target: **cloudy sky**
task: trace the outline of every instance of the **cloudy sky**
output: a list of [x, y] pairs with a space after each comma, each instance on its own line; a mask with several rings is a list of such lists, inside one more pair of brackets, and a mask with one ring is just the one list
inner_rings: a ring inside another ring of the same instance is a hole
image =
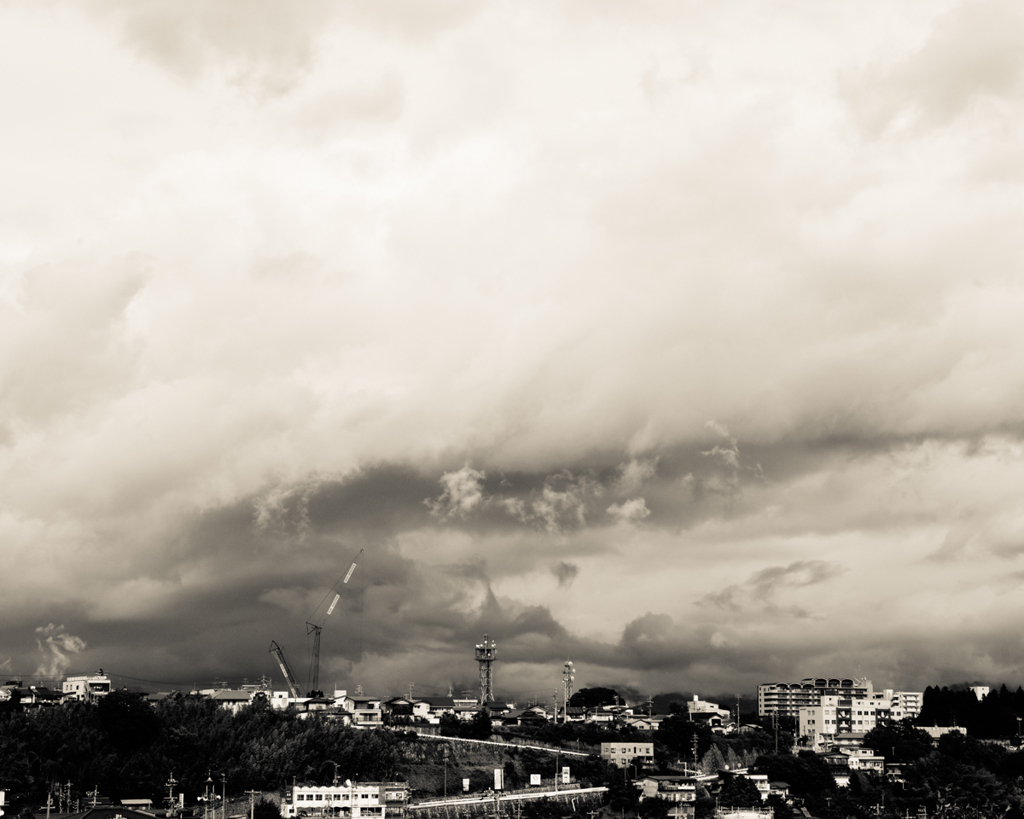
[[752, 692], [758, 682], [862, 674], [882, 689], [962, 682], [1024, 683], [1024, 266], [1024, 10], [1016, 0], [697, 2], [285, 0], [3, 0], [0, 13], [0, 674], [28, 676], [97, 670], [161, 684], [280, 676], [267, 650], [276, 639], [304, 681], [310, 652], [305, 623], [361, 548], [360, 564], [323, 630], [322, 684], [382, 694], [476, 688], [473, 646], [486, 633], [498, 641], [497, 694], [549, 701], [570, 658], [580, 686], [609, 685], [636, 692]]

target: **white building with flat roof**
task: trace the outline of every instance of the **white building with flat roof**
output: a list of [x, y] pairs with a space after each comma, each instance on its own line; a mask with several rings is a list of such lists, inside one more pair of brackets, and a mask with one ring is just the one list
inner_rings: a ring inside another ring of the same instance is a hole
[[304, 785], [293, 785], [290, 796], [281, 807], [282, 817], [346, 817], [350, 819], [380, 819], [402, 815], [409, 800], [409, 785], [404, 782], [366, 782], [362, 783], [346, 780], [342, 783], [326, 786]]
[[80, 701], [92, 702], [110, 693], [112, 689], [112, 682], [104, 673], [101, 668], [95, 675], [75, 675], [66, 677], [62, 685], [62, 689], [65, 699], [76, 699]]

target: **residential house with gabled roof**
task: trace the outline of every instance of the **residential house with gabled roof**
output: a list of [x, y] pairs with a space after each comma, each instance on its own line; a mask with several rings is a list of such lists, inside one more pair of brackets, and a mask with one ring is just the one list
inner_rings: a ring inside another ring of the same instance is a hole
[[254, 692], [245, 690], [224, 689], [216, 691], [209, 695], [209, 699], [222, 708], [229, 711], [234, 714], [238, 713], [252, 702]]
[[384, 712], [383, 703], [379, 697], [369, 696], [359, 694], [349, 695], [345, 690], [335, 691], [335, 703], [342, 709], [351, 715], [351, 723], [353, 727], [366, 730], [382, 727], [384, 723], [383, 716]]
[[497, 718], [503, 725], [536, 725], [546, 723], [550, 721], [550, 717], [547, 711], [543, 706], [538, 705], [534, 705], [523, 709], [515, 709], [511, 710]]
[[418, 706], [425, 706], [427, 721], [432, 724], [439, 724], [442, 716], [446, 714], [456, 715], [456, 705], [453, 697], [422, 697], [414, 704]]

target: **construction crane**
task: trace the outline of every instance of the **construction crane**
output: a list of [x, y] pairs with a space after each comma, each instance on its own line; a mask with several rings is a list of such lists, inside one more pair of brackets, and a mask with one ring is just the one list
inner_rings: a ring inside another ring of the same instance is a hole
[[276, 642], [272, 640], [270, 649], [270, 653], [274, 655], [280, 667], [290, 691], [292, 698], [297, 700], [300, 696], [298, 684], [292, 671], [286, 659], [282, 648]]
[[[331, 615], [340, 599], [340, 592], [336, 591], [339, 587], [348, 583], [357, 566], [357, 562], [364, 550], [360, 549], [346, 572], [332, 587], [306, 623], [307, 629], [307, 637], [313, 634], [313, 645], [310, 664], [310, 677], [311, 685], [308, 695], [310, 697], [322, 697], [323, 693], [319, 688], [319, 667], [321, 632], [327, 618]], [[333, 599], [323, 615], [319, 619], [315, 617], [334, 592]]]

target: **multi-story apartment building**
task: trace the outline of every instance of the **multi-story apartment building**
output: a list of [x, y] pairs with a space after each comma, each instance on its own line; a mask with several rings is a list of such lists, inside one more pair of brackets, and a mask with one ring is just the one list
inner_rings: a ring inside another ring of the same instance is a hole
[[775, 714], [797, 718], [801, 708], [814, 707], [820, 704], [821, 698], [825, 696], [835, 696], [847, 698], [870, 698], [873, 694], [872, 682], [864, 678], [806, 678], [797, 683], [767, 683], [758, 686], [758, 715], [763, 717]]
[[798, 683], [783, 683], [763, 684], [758, 687], [758, 712], [761, 717], [777, 714], [783, 716], [799, 717], [800, 709], [820, 706], [823, 697], [836, 697], [847, 700], [871, 700], [874, 710], [891, 709], [894, 713], [885, 717], [897, 719], [919, 715], [924, 692], [896, 691], [891, 689], [875, 692], [871, 681], [865, 678], [807, 678]]
[[846, 698], [834, 696], [822, 696], [818, 705], [799, 709], [798, 736], [803, 737], [813, 749], [834, 741], [840, 734], [863, 734], [884, 723], [915, 716], [919, 711], [906, 711], [896, 703], [903, 702], [916, 702], [912, 696], [903, 697], [895, 695], [890, 689], [869, 698]]
[[343, 783], [327, 786], [293, 785], [290, 797], [281, 807], [282, 817], [294, 817], [298, 816], [319, 817], [340, 816], [352, 819], [381, 819], [403, 815], [409, 798], [409, 785], [404, 782], [378, 782], [356, 783], [347, 780]]

